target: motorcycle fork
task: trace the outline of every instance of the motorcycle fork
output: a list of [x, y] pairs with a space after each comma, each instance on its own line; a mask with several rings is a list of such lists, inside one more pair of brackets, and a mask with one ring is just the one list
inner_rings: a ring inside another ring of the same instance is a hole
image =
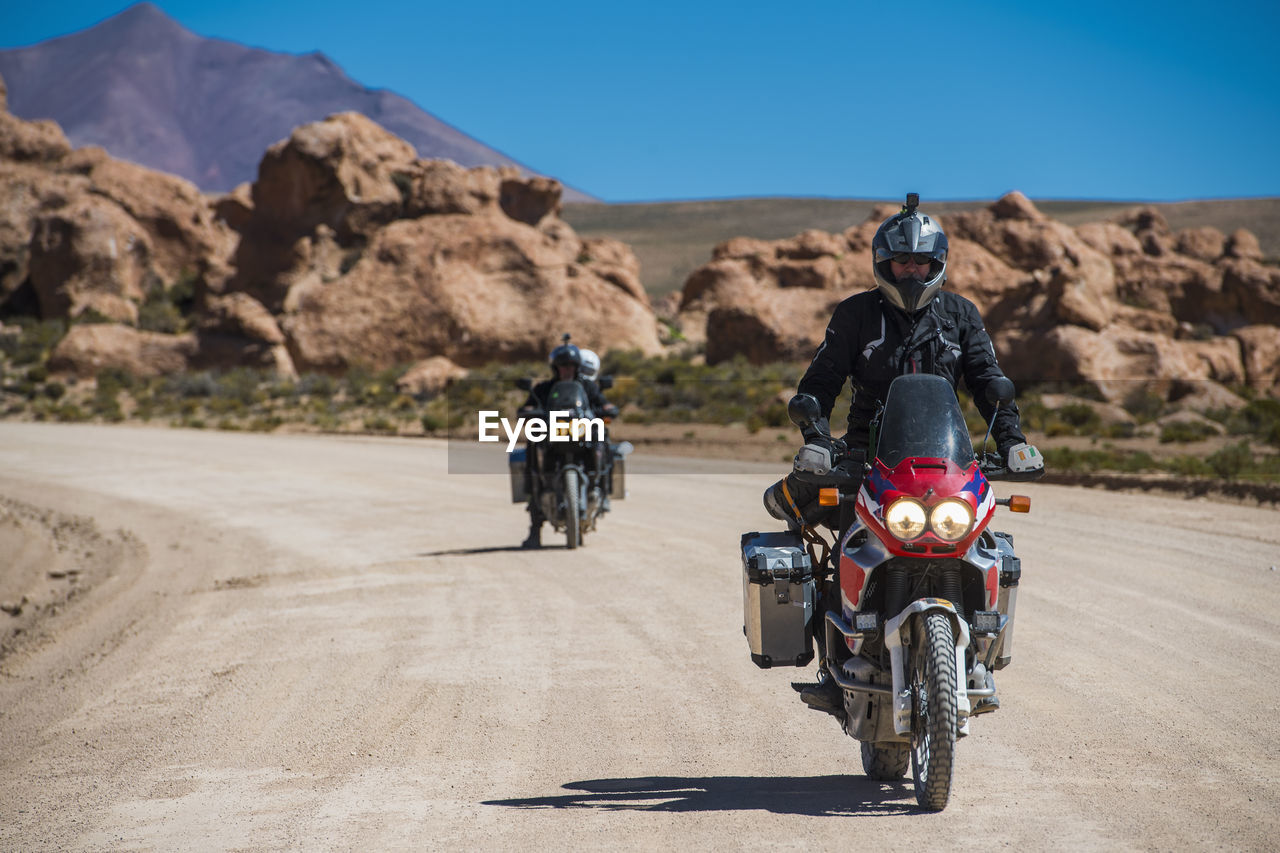
[[967, 694], [966, 650], [969, 644], [969, 633], [967, 625], [950, 602], [934, 598], [922, 598], [911, 602], [897, 615], [887, 621], [884, 626], [884, 641], [889, 653], [892, 679], [893, 721], [895, 733], [909, 736], [912, 727], [913, 697], [907, 674], [907, 654], [922, 634], [914, 627], [929, 612], [945, 612], [951, 624], [955, 641], [955, 657], [959, 735], [968, 735], [968, 719], [971, 709]]

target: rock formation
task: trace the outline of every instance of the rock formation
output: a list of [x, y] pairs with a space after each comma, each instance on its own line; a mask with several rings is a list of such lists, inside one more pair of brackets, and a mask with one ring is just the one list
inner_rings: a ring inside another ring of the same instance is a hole
[[[1013, 192], [982, 210], [938, 218], [950, 238], [947, 287], [971, 299], [981, 309], [1004, 368], [1017, 381], [1094, 382], [1109, 398], [1118, 399], [1132, 389], [1131, 380], [1151, 381], [1171, 397], [1189, 393], [1189, 383], [1206, 380], [1226, 384], [1247, 383], [1274, 392], [1280, 368], [1280, 269], [1264, 264], [1255, 236], [1242, 229], [1229, 237], [1210, 227], [1173, 232], [1158, 211], [1145, 207], [1113, 221], [1071, 227], [1042, 215], [1021, 193]], [[708, 361], [716, 362], [741, 354], [753, 362], [811, 357], [835, 305], [853, 292], [873, 287], [869, 245], [877, 227], [895, 208], [878, 208], [866, 222], [837, 235], [811, 231], [779, 241], [736, 239], [718, 245], [710, 262], [694, 272], [683, 287], [677, 320], [687, 338], [705, 341]]]
[[616, 347], [659, 351], [657, 326], [631, 249], [613, 240], [581, 240], [559, 216], [561, 186], [550, 178], [524, 178], [514, 169], [474, 168], [418, 159], [410, 145], [361, 115], [347, 112], [300, 128], [265, 152], [256, 182], [219, 197], [207, 197], [183, 180], [109, 158], [99, 148], [73, 149], [52, 122], [26, 122], [0, 110], [0, 188], [10, 202], [0, 209], [0, 311], [64, 319], [76, 324], [55, 361], [58, 370], [88, 375], [105, 365], [151, 374], [193, 367], [254, 365], [290, 375], [298, 371], [340, 372], [355, 364], [379, 369], [441, 356], [466, 367], [497, 360], [543, 357], [565, 331], [600, 352]]

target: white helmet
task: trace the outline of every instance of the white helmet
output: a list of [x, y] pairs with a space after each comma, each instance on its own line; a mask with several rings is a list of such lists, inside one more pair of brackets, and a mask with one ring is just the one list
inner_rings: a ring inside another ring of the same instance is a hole
[[598, 355], [593, 351], [586, 349], [580, 349], [581, 363], [580, 371], [579, 375], [583, 378], [595, 381], [597, 378], [601, 363]]

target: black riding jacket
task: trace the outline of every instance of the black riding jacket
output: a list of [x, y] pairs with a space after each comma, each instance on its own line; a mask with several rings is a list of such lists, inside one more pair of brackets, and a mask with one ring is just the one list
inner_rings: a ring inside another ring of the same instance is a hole
[[[812, 394], [819, 402], [824, 416], [828, 418], [846, 379], [851, 379], [853, 395], [845, 439], [851, 447], [868, 448], [870, 423], [886, 397], [891, 381], [899, 375], [916, 372], [937, 374], [949, 380], [955, 388], [962, 377], [981, 414], [990, 423], [994, 406], [986, 401], [985, 390], [991, 380], [1002, 376], [989, 335], [974, 304], [960, 295], [943, 290], [913, 317], [886, 302], [877, 290], [865, 290], [846, 299], [836, 307], [822, 343], [799, 384], [798, 392]], [[1000, 453], [1025, 439], [1019, 428], [1019, 415], [1016, 405], [1001, 406], [991, 431]]]

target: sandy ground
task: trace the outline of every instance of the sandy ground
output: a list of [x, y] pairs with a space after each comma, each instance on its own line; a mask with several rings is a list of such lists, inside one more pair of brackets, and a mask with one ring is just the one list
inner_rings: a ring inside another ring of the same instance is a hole
[[1280, 569], [1280, 513], [1196, 500], [1031, 485], [1032, 515], [1000, 517], [999, 526], [1015, 533], [1024, 568], [1013, 665], [999, 674], [1002, 710], [977, 720], [961, 745], [951, 805], [939, 815], [918, 812], [909, 784], [873, 783], [861, 775], [856, 745], [827, 717], [804, 709], [787, 683], [813, 671], [755, 669], [741, 633], [740, 531], [775, 527], [758, 502], [780, 464], [724, 468], [633, 457], [630, 492], [581, 550], [515, 551], [526, 523], [502, 476], [449, 474], [443, 442], [0, 423], [0, 546], [5, 546], [1, 598], [29, 598], [22, 615], [43, 614], [0, 661], [0, 849], [780, 849], [1016, 847], [1022, 849], [1272, 849], [1280, 829]]

